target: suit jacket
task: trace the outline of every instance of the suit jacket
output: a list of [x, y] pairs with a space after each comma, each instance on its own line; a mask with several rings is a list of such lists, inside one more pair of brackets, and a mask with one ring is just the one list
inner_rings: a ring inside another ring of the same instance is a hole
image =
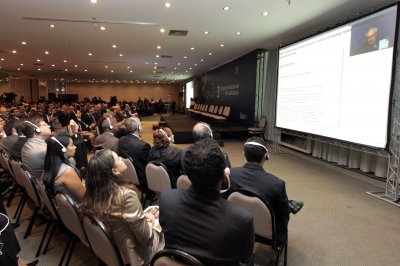
[[138, 176], [139, 180], [145, 184], [147, 184], [146, 180], [145, 169], [146, 165], [149, 160], [149, 153], [151, 148], [149, 144], [145, 142], [136, 136], [131, 134], [127, 134], [126, 136], [121, 137], [118, 144], [119, 154], [120, 155], [125, 158], [132, 158], [134, 166]]
[[94, 143], [95, 148], [99, 148], [110, 149], [117, 153], [118, 155], [118, 143], [119, 139], [114, 136], [113, 133], [109, 132], [105, 132], [95, 138], [95, 145]]
[[10, 151], [10, 155], [12, 159], [19, 161], [21, 161], [21, 151], [23, 147], [27, 140], [28, 139], [24, 136], [19, 136], [19, 137], [16, 143], [11, 147]]
[[209, 266], [216, 265], [220, 266], [225, 265], [252, 265], [251, 259], [253, 250], [254, 236], [253, 219], [251, 214], [247, 211], [234, 205], [223, 199], [217, 191], [209, 190], [200, 190], [192, 186], [187, 190], [180, 190], [172, 189], [161, 194], [160, 203], [160, 223], [163, 229], [165, 240], [165, 248], [178, 249], [186, 252], [201, 260], [204, 264]]
[[266, 172], [261, 166], [249, 163], [247, 163], [242, 167], [232, 168], [230, 174], [231, 190], [238, 188], [243, 188], [251, 190], [258, 194], [271, 204], [275, 214], [277, 236], [278, 240], [283, 241], [287, 239], [287, 228], [289, 219], [290, 209], [288, 203], [288, 199], [285, 187], [285, 182], [272, 174]]

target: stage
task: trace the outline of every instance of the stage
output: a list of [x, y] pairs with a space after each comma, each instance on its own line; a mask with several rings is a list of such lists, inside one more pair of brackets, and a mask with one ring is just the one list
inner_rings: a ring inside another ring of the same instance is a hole
[[220, 122], [211, 123], [208, 121], [201, 120], [197, 120], [187, 115], [179, 114], [173, 115], [162, 115], [160, 119], [160, 125], [164, 124], [170, 128], [174, 133], [175, 143], [179, 144], [188, 143], [193, 143], [192, 133], [192, 129], [195, 124], [199, 122], [204, 122], [209, 123], [213, 132], [214, 139], [218, 140], [223, 146], [223, 138], [229, 136], [234, 136], [243, 140], [247, 135], [248, 130], [247, 127], [232, 124], [226, 121]]

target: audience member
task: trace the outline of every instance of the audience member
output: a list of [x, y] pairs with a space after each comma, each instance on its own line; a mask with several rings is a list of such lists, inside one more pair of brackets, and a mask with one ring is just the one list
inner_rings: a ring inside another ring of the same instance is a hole
[[225, 168], [225, 157], [216, 141], [209, 139], [204, 139], [196, 142], [185, 152], [184, 163], [187, 174], [192, 183], [188, 190], [169, 190], [161, 194], [160, 203], [160, 222], [165, 235], [165, 248], [182, 250], [196, 257], [206, 265], [253, 265], [252, 258], [254, 235], [253, 220], [251, 214], [247, 211], [232, 204], [221, 197], [220, 193], [222, 182], [227, 178]]
[[142, 140], [140, 136], [142, 130], [141, 123], [139, 119], [135, 117], [131, 117], [126, 119], [125, 124], [125, 130], [127, 131], [127, 135], [121, 137], [118, 144], [119, 154], [123, 157], [132, 159], [135, 168], [138, 176], [139, 180], [144, 188], [147, 188], [147, 184], [145, 172], [145, 167], [149, 160], [149, 154], [151, 149], [150, 145]]
[[22, 149], [26, 142], [28, 138], [32, 138], [34, 134], [34, 128], [29, 126], [24, 121], [20, 121], [22, 122], [21, 127], [21, 131], [18, 137], [17, 141], [11, 148], [9, 153], [12, 159], [16, 160], [17, 161], [21, 161], [21, 153]]
[[114, 127], [110, 119], [104, 117], [100, 120], [102, 132], [95, 140], [94, 147], [97, 149], [102, 149], [100, 148], [106, 149], [110, 149], [117, 153], [118, 153], [118, 144], [119, 138], [115, 137], [113, 131]]
[[62, 134], [55, 137], [51, 137], [47, 142], [47, 149], [42, 177], [42, 181], [46, 188], [54, 198], [57, 192], [62, 192], [71, 196], [74, 200], [79, 202], [82, 201], [85, 193], [85, 188], [82, 182], [78, 171], [70, 160], [74, 156], [76, 148], [71, 137], [66, 134]]
[[5, 128], [5, 132], [7, 136], [7, 137], [2, 139], [0, 142], [0, 148], [6, 152], [9, 153], [9, 152], [11, 148], [17, 141], [19, 136], [18, 131], [21, 133], [21, 124], [23, 123], [17, 120], [10, 120], [6, 123]]
[[48, 124], [44, 122], [42, 118], [36, 118], [31, 121], [25, 121], [25, 126], [30, 128], [34, 132], [33, 137], [28, 139], [24, 145], [21, 151], [21, 159], [22, 163], [26, 166], [28, 171], [32, 177], [36, 178], [40, 177], [43, 171], [44, 163], [45, 158], [47, 149], [46, 139], [51, 136], [51, 131]]
[[125, 264], [136, 265], [148, 265], [152, 257], [156, 252], [163, 235], [153, 229], [154, 219], [153, 215], [144, 213], [137, 195], [132, 186], [124, 182], [121, 173], [126, 170], [126, 165], [117, 154], [108, 149], [104, 149], [95, 153], [87, 168], [86, 181], [86, 192], [82, 207], [83, 214], [93, 214], [101, 218], [110, 228], [117, 245], [123, 257]]
[[153, 134], [153, 146], [150, 151], [149, 161], [153, 161], [164, 164], [171, 180], [171, 184], [173, 188], [176, 188], [176, 182], [181, 173], [182, 167], [181, 168], [182, 151], [176, 147], [170, 146], [171, 138], [169, 134], [163, 129], [156, 129]]
[[254, 192], [270, 203], [275, 213], [277, 237], [279, 241], [284, 242], [287, 238], [287, 230], [290, 212], [291, 212], [285, 187], [285, 182], [277, 177], [265, 171], [263, 167], [265, 161], [269, 159], [269, 153], [265, 143], [260, 137], [252, 137], [247, 140], [244, 145], [244, 154], [247, 161], [243, 167], [232, 168], [230, 175], [231, 190], [242, 188], [248, 189]]

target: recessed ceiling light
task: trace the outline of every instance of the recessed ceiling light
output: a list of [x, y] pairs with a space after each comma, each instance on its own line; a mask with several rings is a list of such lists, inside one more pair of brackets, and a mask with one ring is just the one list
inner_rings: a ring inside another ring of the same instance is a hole
[[64, 59], [63, 62], [66, 63], [67, 63], [67, 60]]
[[204, 31], [204, 35], [205, 33], [206, 35], [210, 33], [208, 31]]
[[77, 66], [79, 65], [74, 65], [75, 68], [79, 67]]
[[130, 66], [127, 66], [127, 69], [130, 69]]
[[96, 0], [90, 0], [90, 3], [95, 4], [99, 1]]
[[178, 65], [179, 66], [182, 64], [179, 62]]
[[86, 69], [83, 71], [87, 72], [89, 70]]
[[4, 61], [4, 58], [1, 58], [0, 60], [3, 61]]
[[156, 62], [153, 64], [157, 65], [159, 63]]
[[38, 68], [38, 71], [41, 71], [41, 68]]
[[130, 70], [130, 74], [131, 73], [134, 71]]
[[194, 66], [197, 66], [197, 64], [194, 64]]
[[68, 70], [69, 69], [65, 69], [66, 73]]
[[161, 46], [157, 46], [157, 49], [161, 49]]
[[210, 53], [209, 51], [209, 55], [212, 55], [211, 51]]
[[101, 30], [103, 31], [107, 29], [106, 28], [105, 26], [101, 26], [100, 29]]
[[25, 64], [21, 63], [20, 66], [23, 66]]
[[55, 25], [53, 24], [47, 25], [51, 28], [55, 28]]
[[113, 44], [112, 47], [115, 48], [118, 46], [115, 44]]
[[22, 45], [26, 45], [27, 43], [24, 41], [21, 42]]
[[92, 56], [92, 53], [88, 53], [89, 56]]
[[159, 58], [161, 56], [157, 55], [156, 54], [156, 58]]
[[55, 67], [55, 64], [52, 64], [52, 67]]
[[266, 11], [262, 12], [262, 14], [263, 16], [267, 16], [269, 14], [268, 11]]
[[171, 3], [169, 2], [167, 2], [163, 5], [167, 8], [171, 7]]
[[224, 47], [224, 44], [220, 44], [220, 47]]
[[164, 27], [163, 29], [162, 27], [160, 30], [161, 33], [164, 33], [165, 31]]
[[17, 68], [18, 71], [20, 71], [20, 68]]
[[174, 67], [175, 70], [178, 68]]
[[231, 8], [227, 6], [223, 7], [224, 12], [225, 11], [227, 11]]
[[236, 35], [240, 35], [242, 33], [240, 32], [236, 32]]
[[35, 61], [39, 62], [42, 60], [38, 59]]
[[196, 48], [192, 47], [189, 49], [193, 50]]
[[106, 68], [108, 68], [107, 64], [105, 67]]
[[47, 55], [49, 55], [49, 51], [47, 51], [43, 52]]
[[152, 68], [157, 69], [157, 67], [155, 66]]
[[115, 72], [113, 71], [115, 70], [111, 70], [111, 73]]
[[118, 55], [121, 57], [124, 55], [122, 53]]
[[184, 56], [184, 59], [187, 59], [187, 56]]
[[12, 50], [12, 53], [15, 54], [18, 52], [16, 50]]

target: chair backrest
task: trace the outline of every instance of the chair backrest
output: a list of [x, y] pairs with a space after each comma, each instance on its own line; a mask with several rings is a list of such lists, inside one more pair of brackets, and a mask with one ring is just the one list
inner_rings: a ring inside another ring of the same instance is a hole
[[3, 168], [11, 174], [9, 175], [13, 175], [12, 168], [11, 170], [10, 164], [10, 160], [8, 155], [5, 151], [1, 150], [0, 151], [0, 164], [2, 168]]
[[187, 175], [182, 175], [178, 177], [177, 182], [177, 189], [187, 189], [191, 186], [192, 182], [190, 180]]
[[123, 159], [127, 167], [126, 172], [125, 170], [122, 174], [123, 177], [126, 181], [138, 186], [140, 185], [136, 170], [131, 160], [126, 158]]
[[41, 198], [44, 203], [44, 204], [48, 210], [51, 214], [54, 219], [59, 220], [60, 220], [59, 213], [58, 215], [58, 211], [55, 206], [55, 205], [49, 195], [46, 191], [44, 186], [40, 180], [39, 178], [35, 179], [37, 189]]
[[210, 105], [208, 111], [209, 113], [213, 113], [214, 109], [214, 105]]
[[239, 189], [234, 191], [228, 196], [228, 200], [236, 205], [241, 207], [249, 211], [253, 216], [254, 230], [256, 235], [257, 235], [270, 240], [275, 240], [275, 218], [273, 210], [269, 203], [263, 199], [255, 193], [245, 189]]
[[38, 191], [37, 190], [34, 180], [27, 170], [22, 164], [23, 163], [19, 162], [13, 160], [12, 163], [13, 172], [15, 173], [15, 177], [18, 184], [22, 186], [25, 190], [27, 194], [29, 197], [37, 207], [42, 208], [42, 203], [41, 198]]
[[101, 220], [94, 216], [85, 216], [83, 219], [83, 226], [90, 246], [95, 255], [102, 260], [105, 264], [110, 265], [117, 265], [124, 266], [123, 260], [120, 253], [118, 248], [111, 234], [108, 229]]
[[76, 205], [68, 195], [58, 192], [55, 198], [61, 220], [67, 229], [77, 236], [83, 243], [87, 245], [87, 241], [85, 233], [83, 228], [82, 223], [79, 217]]
[[262, 116], [259, 121], [259, 126], [257, 126], [261, 129], [264, 129], [265, 128], [267, 124], [267, 120], [266, 116]]
[[146, 166], [145, 170], [147, 181], [148, 188], [153, 191], [157, 193], [161, 193], [167, 190], [171, 189], [171, 183], [169, 175], [167, 171], [166, 170], [165, 166], [160, 163], [154, 162], [149, 162]]
[[222, 115], [223, 114], [224, 106], [221, 105], [219, 108], [218, 113], [218, 115]]
[[185, 252], [178, 250], [169, 249], [165, 249], [160, 251], [155, 254], [151, 261], [150, 265], [153, 266], [181, 266], [188, 265], [199, 266], [203, 266], [204, 264], [196, 258], [193, 256]]

